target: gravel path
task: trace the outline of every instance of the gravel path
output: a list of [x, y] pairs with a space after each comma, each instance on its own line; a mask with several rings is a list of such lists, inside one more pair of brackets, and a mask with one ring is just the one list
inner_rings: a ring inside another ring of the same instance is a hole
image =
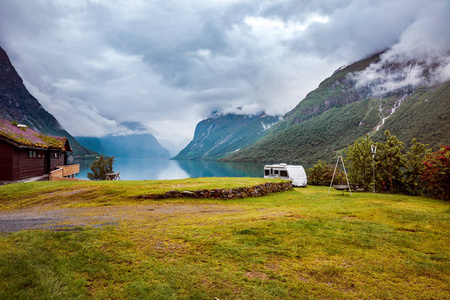
[[74, 230], [74, 228], [82, 226], [89, 226], [96, 227], [108, 225], [118, 225], [123, 222], [136, 221], [142, 221], [161, 220], [181, 215], [182, 213], [184, 217], [191, 218], [195, 218], [197, 214], [208, 213], [208, 214], [219, 213], [227, 213], [240, 212], [235, 207], [231, 208], [220, 204], [197, 204], [193, 203], [185, 204], [148, 204], [115, 206], [93, 207], [59, 208], [40, 207], [0, 212], [0, 232], [6, 233], [24, 230], [40, 229], [59, 230]]

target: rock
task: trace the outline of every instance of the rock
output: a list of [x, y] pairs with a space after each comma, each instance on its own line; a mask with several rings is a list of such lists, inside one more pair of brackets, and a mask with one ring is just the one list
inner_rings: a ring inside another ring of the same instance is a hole
[[176, 198], [178, 197], [195, 198], [203, 198], [226, 199], [231, 199], [249, 197], [259, 197], [267, 195], [273, 193], [285, 191], [294, 189], [291, 182], [283, 182], [281, 183], [267, 183], [250, 187], [243, 187], [235, 189], [215, 189], [209, 190], [205, 189], [193, 191], [185, 191], [181, 192], [174, 190], [167, 191], [163, 194], [155, 194], [145, 195], [139, 196], [144, 199], [150, 198], [153, 199]]

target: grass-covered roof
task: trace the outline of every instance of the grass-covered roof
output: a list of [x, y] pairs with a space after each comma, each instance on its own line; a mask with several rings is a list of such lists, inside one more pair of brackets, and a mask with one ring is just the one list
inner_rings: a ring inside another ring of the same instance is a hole
[[49, 149], [55, 149], [70, 150], [68, 144], [66, 148], [67, 139], [66, 137], [48, 136], [29, 128], [20, 128], [8, 121], [0, 118], [0, 138], [6, 139], [16, 144], [20, 147], [31, 147]]

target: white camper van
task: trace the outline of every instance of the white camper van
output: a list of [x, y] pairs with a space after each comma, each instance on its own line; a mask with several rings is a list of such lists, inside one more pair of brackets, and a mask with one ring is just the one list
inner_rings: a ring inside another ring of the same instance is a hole
[[299, 165], [288, 165], [284, 163], [279, 164], [269, 165], [265, 165], [264, 170], [264, 178], [279, 178], [292, 181], [293, 186], [302, 187], [307, 187], [307, 178], [306, 173], [303, 167]]

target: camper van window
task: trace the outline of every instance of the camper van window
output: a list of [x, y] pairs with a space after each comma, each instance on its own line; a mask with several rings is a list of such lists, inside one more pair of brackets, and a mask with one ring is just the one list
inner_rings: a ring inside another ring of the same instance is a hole
[[274, 172], [277, 176], [278, 174], [278, 170], [275, 170]]
[[268, 168], [267, 170], [266, 168], [265, 173], [266, 176], [270, 174], [270, 170]]
[[287, 171], [281, 170], [280, 172], [280, 176], [284, 177], [288, 177]]

